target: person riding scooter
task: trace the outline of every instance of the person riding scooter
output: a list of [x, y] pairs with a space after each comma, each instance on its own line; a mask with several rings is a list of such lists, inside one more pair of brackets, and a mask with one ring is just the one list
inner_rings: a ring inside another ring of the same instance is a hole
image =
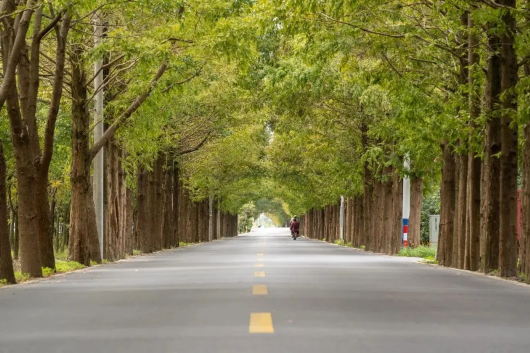
[[296, 216], [294, 216], [290, 226], [290, 228], [293, 240], [297, 240], [296, 239], [299, 235], [299, 227], [300, 225]]

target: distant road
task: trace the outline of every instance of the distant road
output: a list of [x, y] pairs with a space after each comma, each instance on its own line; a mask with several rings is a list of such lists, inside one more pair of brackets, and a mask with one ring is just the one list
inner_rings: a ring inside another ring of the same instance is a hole
[[469, 273], [412, 263], [411, 259], [372, 255], [351, 249], [305, 239], [291, 240], [288, 229], [258, 229], [247, 235], [212, 243], [145, 256], [31, 284], [0, 289], [0, 352], [135, 353], [188, 352], [225, 353], [342, 352], [354, 353], [371, 352], [456, 352], [530, 352], [530, 288]]

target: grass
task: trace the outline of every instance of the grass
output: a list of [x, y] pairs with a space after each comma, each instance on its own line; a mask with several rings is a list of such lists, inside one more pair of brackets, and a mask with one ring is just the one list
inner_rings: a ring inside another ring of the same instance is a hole
[[488, 274], [492, 276], [499, 276], [500, 273], [498, 269], [497, 269], [490, 271]]
[[27, 281], [28, 280], [31, 278], [29, 274], [25, 273], [23, 273], [20, 271], [15, 271], [15, 278], [18, 283]]
[[433, 261], [435, 260], [436, 250], [435, 248], [431, 248], [423, 246], [421, 246], [414, 248], [410, 248], [408, 247], [404, 248], [399, 252], [397, 256], [410, 257], [416, 257], [425, 259], [429, 261]]
[[56, 262], [56, 267], [57, 273], [62, 273], [69, 272], [85, 268], [85, 266], [84, 265], [74, 261], [63, 261], [59, 260], [57, 261]]
[[58, 260], [67, 261], [68, 253], [66, 248], [64, 251], [60, 252], [56, 252], [55, 255], [56, 260]]
[[139, 250], [135, 249], [133, 249], [133, 256], [137, 256], [142, 254], [143, 253]]
[[186, 247], [192, 245], [192, 243], [183, 242], [179, 242], [179, 247]]

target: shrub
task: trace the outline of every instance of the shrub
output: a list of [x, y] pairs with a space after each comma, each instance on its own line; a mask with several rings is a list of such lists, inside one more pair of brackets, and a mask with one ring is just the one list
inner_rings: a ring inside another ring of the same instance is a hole
[[398, 256], [409, 257], [416, 257], [423, 258], [431, 260], [434, 260], [436, 254], [436, 250], [435, 248], [431, 248], [424, 246], [418, 246], [420, 247], [412, 248], [403, 248], [398, 254]]

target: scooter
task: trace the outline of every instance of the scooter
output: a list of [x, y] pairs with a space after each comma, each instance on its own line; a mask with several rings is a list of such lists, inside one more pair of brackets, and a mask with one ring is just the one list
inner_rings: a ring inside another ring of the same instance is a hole
[[292, 236], [293, 240], [296, 240], [299, 235], [299, 232], [292, 232]]

